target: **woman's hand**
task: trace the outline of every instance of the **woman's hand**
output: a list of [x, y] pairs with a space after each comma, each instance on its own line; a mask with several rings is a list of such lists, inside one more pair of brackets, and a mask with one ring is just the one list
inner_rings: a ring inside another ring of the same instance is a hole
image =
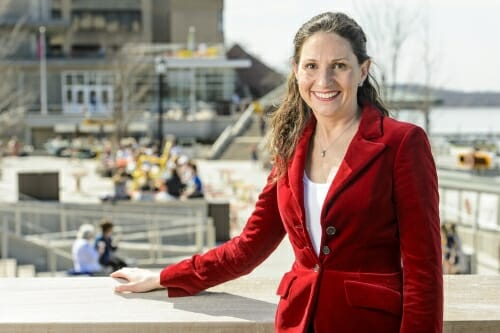
[[125, 283], [115, 286], [115, 292], [133, 292], [138, 293], [151, 291], [157, 289], [161, 289], [165, 288], [160, 284], [160, 273], [154, 273], [150, 271], [145, 269], [135, 268], [130, 268], [126, 267], [114, 272], [110, 276], [114, 278], [121, 278], [127, 280]]

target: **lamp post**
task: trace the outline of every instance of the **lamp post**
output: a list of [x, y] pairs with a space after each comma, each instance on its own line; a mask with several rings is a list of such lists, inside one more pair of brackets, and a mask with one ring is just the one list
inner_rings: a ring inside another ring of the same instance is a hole
[[40, 60], [40, 104], [41, 114], [46, 115], [48, 111], [47, 110], [47, 86], [46, 77], [47, 73], [46, 64], [46, 43], [45, 39], [46, 29], [43, 25], [39, 29], [39, 51], [38, 49]]
[[159, 56], [155, 58], [155, 71], [158, 76], [158, 135], [159, 149], [158, 153], [161, 155], [162, 154], [163, 140], [163, 78], [166, 74], [167, 68], [167, 62], [165, 57]]

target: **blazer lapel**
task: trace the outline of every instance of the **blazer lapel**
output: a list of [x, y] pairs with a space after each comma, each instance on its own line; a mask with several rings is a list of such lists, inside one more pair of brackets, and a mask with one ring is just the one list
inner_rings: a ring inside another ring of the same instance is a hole
[[314, 117], [312, 117], [298, 143], [293, 157], [288, 168], [288, 180], [291, 192], [296, 202], [295, 206], [302, 222], [305, 222], [304, 203], [304, 193], [303, 178], [309, 145], [310, 139], [313, 132], [316, 122]]
[[323, 217], [326, 208], [330, 207], [331, 203], [334, 199], [360, 172], [384, 150], [386, 144], [373, 142], [372, 139], [377, 138], [383, 135], [383, 116], [378, 110], [373, 107], [368, 105], [363, 107], [361, 119], [358, 131], [352, 140], [349, 146], [343, 161], [340, 166], [325, 200], [329, 204], [323, 206]]

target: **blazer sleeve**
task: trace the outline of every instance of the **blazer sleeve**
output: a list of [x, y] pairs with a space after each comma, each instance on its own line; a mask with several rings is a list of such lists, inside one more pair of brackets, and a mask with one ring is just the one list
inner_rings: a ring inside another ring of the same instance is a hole
[[249, 273], [272, 253], [284, 237], [285, 232], [278, 209], [277, 200], [277, 183], [271, 179], [275, 176], [272, 171], [268, 178], [267, 183], [259, 196], [254, 210], [247, 222], [241, 234], [220, 246], [210, 250], [203, 255], [195, 255], [174, 265], [164, 268], [160, 274], [160, 282], [167, 290], [169, 297], [188, 296], [196, 294], [205, 289]]
[[400, 241], [403, 269], [403, 315], [400, 333], [441, 333], [443, 322], [443, 287], [442, 264], [440, 232], [438, 184], [435, 164], [432, 155], [429, 142], [425, 133], [420, 127], [412, 127], [403, 137], [395, 157], [394, 172], [394, 184], [396, 211], [399, 225]]

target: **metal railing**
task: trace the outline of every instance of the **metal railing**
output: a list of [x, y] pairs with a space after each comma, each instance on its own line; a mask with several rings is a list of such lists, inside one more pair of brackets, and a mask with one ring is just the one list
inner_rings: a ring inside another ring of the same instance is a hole
[[470, 269], [472, 273], [477, 273], [482, 271], [490, 273], [500, 273], [500, 184], [493, 178], [475, 176], [467, 174], [440, 172], [439, 177], [440, 201], [440, 215], [442, 223], [452, 223], [456, 225], [464, 250], [470, 258]]
[[440, 208], [442, 220], [451, 219], [456, 223], [474, 226], [485, 229], [500, 231], [500, 183], [493, 178], [477, 177], [467, 174], [440, 172], [439, 177], [440, 200], [441, 204]]
[[120, 251], [124, 256], [134, 258], [137, 263], [155, 264], [164, 262], [173, 256], [186, 256], [203, 251], [215, 245], [215, 232], [212, 218], [207, 216], [207, 203], [201, 199], [187, 202], [177, 202], [173, 204], [138, 204], [134, 203], [110, 205], [82, 205], [57, 203], [23, 202], [7, 204], [0, 204], [1, 226], [0, 224], [2, 257], [15, 256], [11, 251], [9, 244], [9, 238], [22, 239], [47, 250], [47, 269], [55, 274], [58, 266], [57, 257], [71, 260], [71, 245], [81, 224], [86, 223], [97, 225], [102, 218], [108, 218], [116, 224], [115, 234], [121, 238]]

